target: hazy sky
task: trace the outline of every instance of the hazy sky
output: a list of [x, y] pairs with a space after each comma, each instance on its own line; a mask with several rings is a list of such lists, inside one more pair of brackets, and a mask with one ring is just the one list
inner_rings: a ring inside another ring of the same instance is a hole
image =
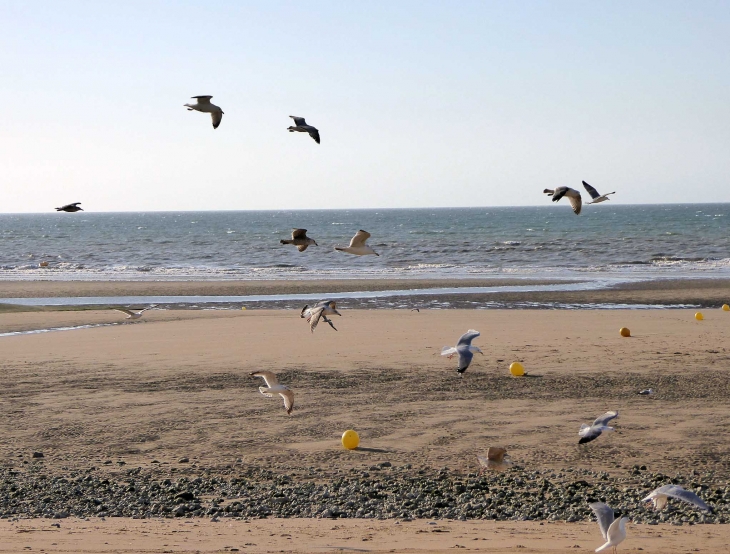
[[[0, 212], [41, 212], [78, 200], [90, 211], [535, 205], [548, 202], [541, 189], [561, 185], [578, 187], [584, 179], [603, 192], [618, 191], [613, 202], [730, 202], [730, 1], [457, 1], [281, 2], [205, 1], [0, 1], [0, 104]], [[211, 94], [226, 114], [215, 131], [207, 114], [186, 111], [183, 104], [200, 94]], [[289, 115], [303, 116], [321, 130], [321, 146], [301, 133], [288, 133]]]

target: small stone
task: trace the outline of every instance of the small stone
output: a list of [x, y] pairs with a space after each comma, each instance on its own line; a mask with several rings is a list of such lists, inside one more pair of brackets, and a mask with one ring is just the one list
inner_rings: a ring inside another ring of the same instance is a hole
[[183, 457], [178, 460], [178, 463], [187, 463], [189, 462], [189, 458], [187, 457]]
[[44, 456], [43, 452], [33, 452], [32, 454], [32, 458], [44, 458]]

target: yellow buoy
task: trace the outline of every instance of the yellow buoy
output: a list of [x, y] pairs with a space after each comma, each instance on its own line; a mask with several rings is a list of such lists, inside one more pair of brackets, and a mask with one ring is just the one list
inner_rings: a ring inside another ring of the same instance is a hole
[[343, 447], [349, 450], [357, 448], [360, 440], [357, 432], [353, 430], [348, 430], [343, 433], [341, 440]]
[[622, 327], [619, 332], [622, 337], [630, 337], [631, 335], [631, 333], [629, 329], [625, 327]]
[[242, 307], [241, 310], [246, 310], [247, 308], [246, 307]]
[[694, 317], [698, 321], [702, 321], [704, 318], [702, 313], [701, 312], [697, 312]]
[[730, 305], [726, 304], [725, 303], [722, 307], [722, 310], [725, 311], [730, 311]]
[[509, 369], [510, 373], [514, 376], [523, 376], [525, 372], [524, 370], [524, 366], [519, 362], [513, 362], [509, 367]]

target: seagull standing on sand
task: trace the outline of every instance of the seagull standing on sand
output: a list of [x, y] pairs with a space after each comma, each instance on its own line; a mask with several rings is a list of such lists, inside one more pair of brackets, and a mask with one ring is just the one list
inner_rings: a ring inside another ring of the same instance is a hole
[[565, 196], [569, 201], [573, 210], [576, 215], [580, 214], [582, 206], [582, 199], [579, 191], [566, 186], [562, 186], [555, 189], [544, 189], [544, 193], [552, 197], [552, 201], [556, 202]]
[[307, 305], [304, 306], [300, 314], [300, 318], [306, 318], [306, 320], [310, 325], [310, 330], [313, 333], [318, 324], [320, 319], [327, 323], [336, 331], [337, 331], [332, 321], [326, 315], [341, 315], [336, 309], [336, 305], [335, 301], [320, 301], [311, 308]]
[[600, 552], [612, 547], [614, 554], [616, 553], [618, 544], [624, 541], [626, 537], [626, 530], [625, 525], [630, 520], [626, 517], [616, 520], [614, 517], [614, 511], [607, 504], [600, 502], [588, 504], [595, 514], [603, 537], [606, 543], [596, 549], [595, 552]]
[[259, 390], [262, 395], [272, 398], [278, 393], [284, 399], [284, 406], [288, 414], [292, 413], [294, 402], [294, 394], [288, 387], [279, 384], [276, 376], [273, 372], [267, 371], [260, 371], [256, 372], [251, 372], [250, 375], [263, 378], [267, 386], [265, 387], [259, 387]]
[[477, 455], [477, 458], [480, 465], [480, 474], [486, 469], [497, 471], [504, 471], [512, 465], [512, 461], [510, 461], [505, 449], [500, 447], [489, 447], [488, 451], [486, 456]]
[[370, 238], [371, 234], [363, 230], [359, 230], [351, 240], [349, 246], [345, 247], [335, 247], [335, 250], [361, 256], [368, 255], [374, 255], [379, 256], [379, 254], [373, 250], [370, 246], [366, 245], [366, 241]]
[[280, 244], [291, 244], [296, 245], [299, 252], [306, 251], [307, 247], [311, 245], [318, 246], [315, 240], [310, 238], [306, 236], [307, 230], [305, 229], [293, 229], [291, 234], [292, 238], [291, 240], [280, 240]]
[[55, 208], [56, 211], [60, 211], [67, 212], [71, 213], [79, 211], [84, 211], [83, 209], [78, 206], [82, 203], [80, 202], [76, 202], [74, 203], [68, 204], [61, 207]]
[[220, 107], [213, 105], [210, 101], [213, 96], [207, 95], [202, 95], [200, 96], [190, 97], [197, 100], [195, 104], [184, 104], [184, 106], [188, 108], [188, 112], [194, 110], [211, 114], [213, 128], [217, 129], [221, 122], [224, 113]]
[[112, 308], [113, 310], [121, 312], [127, 314], [127, 319], [131, 319], [133, 320], [140, 319], [145, 311], [152, 309], [156, 307], [156, 305], [152, 305], [139, 311], [135, 311], [127, 309], [121, 308]]
[[582, 184], [593, 200], [592, 202], [588, 202], [588, 204], [594, 204], [609, 200], [608, 196], [615, 193], [615, 191], [602, 195], [593, 187], [584, 181], [582, 181]]
[[587, 443], [596, 439], [605, 431], [612, 431], [616, 430], [612, 427], [607, 426], [608, 423], [619, 415], [617, 411], [609, 411], [600, 416], [594, 421], [592, 425], [582, 424], [579, 431], [580, 441], [579, 439], [579, 444]]
[[320, 137], [318, 129], [306, 123], [305, 118], [296, 116], [288, 116], [294, 120], [295, 126], [288, 127], [289, 132], [306, 132], [315, 140], [317, 144], [320, 144]]
[[681, 486], [670, 484], [657, 488], [641, 501], [645, 502], [651, 501], [656, 510], [662, 510], [667, 504], [669, 496], [698, 506], [702, 510], [710, 510], [709, 506], [697, 495], [690, 491], [685, 490]]
[[479, 347], [471, 345], [472, 340], [480, 336], [480, 332], [470, 329], [463, 335], [459, 339], [455, 347], [443, 346], [441, 356], [446, 356], [450, 359], [453, 355], [458, 353], [459, 357], [459, 362], [457, 372], [460, 378], [469, 366], [472, 360], [474, 351], [484, 354]]

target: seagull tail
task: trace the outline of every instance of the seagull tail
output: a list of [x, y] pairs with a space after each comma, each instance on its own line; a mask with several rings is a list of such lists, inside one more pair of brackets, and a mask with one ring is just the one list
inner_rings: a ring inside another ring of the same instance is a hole
[[606, 542], [606, 543], [595, 550], [595, 552], [600, 552], [605, 550], [613, 546], [611, 542], [609, 541]]

